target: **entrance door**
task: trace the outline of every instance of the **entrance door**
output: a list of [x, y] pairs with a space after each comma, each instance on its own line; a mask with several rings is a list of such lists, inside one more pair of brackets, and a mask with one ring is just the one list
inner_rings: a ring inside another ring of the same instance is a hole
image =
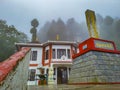
[[65, 67], [58, 67], [57, 70], [57, 84], [66, 84], [68, 80], [67, 73], [67, 68]]

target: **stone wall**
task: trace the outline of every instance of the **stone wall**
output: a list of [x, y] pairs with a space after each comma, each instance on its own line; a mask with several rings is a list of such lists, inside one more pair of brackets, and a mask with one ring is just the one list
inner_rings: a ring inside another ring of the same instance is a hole
[[103, 52], [94, 51], [90, 51], [78, 57], [73, 60], [73, 65], [71, 69], [69, 81], [69, 83], [115, 83], [120, 82], [120, 54], [116, 54]]
[[31, 53], [28, 52], [22, 60], [20, 60], [16, 66], [15, 68], [14, 66], [14, 68], [7, 76], [3, 82], [4, 83], [0, 85], [0, 90], [27, 90], [27, 85], [28, 73], [29, 59], [30, 56], [28, 55]]

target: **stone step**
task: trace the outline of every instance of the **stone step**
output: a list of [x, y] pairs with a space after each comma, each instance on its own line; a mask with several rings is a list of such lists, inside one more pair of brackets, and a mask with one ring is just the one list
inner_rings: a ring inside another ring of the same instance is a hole
[[52, 85], [51, 86], [49, 85], [37, 86], [33, 85], [27, 87], [29, 88], [26, 90], [120, 90], [120, 85], [118, 84], [114, 85]]
[[87, 88], [92, 86], [94, 85], [85, 86], [87, 85], [84, 86], [83, 84], [82, 86], [78, 85], [46, 85], [40, 86], [30, 85], [32, 86], [28, 86], [28, 90], [79, 90], [85, 88]]

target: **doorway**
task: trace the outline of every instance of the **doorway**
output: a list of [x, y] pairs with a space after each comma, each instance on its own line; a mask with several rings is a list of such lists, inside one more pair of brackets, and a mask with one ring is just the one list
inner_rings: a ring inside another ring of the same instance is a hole
[[57, 70], [57, 84], [66, 84], [68, 80], [67, 67], [58, 67]]

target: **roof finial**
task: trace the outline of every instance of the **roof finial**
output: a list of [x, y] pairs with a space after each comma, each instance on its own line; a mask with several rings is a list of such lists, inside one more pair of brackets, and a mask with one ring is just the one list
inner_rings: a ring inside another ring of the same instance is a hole
[[56, 37], [57, 42], [60, 38], [58, 33], [56, 36]]

